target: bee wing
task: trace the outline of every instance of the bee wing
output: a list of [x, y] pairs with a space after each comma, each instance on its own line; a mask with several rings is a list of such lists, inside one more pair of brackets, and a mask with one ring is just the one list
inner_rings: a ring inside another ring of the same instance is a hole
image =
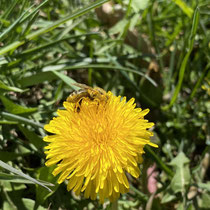
[[93, 88], [84, 84], [79, 83], [75, 83], [72, 85], [74, 85], [81, 88], [82, 89], [89, 89], [93, 90]]

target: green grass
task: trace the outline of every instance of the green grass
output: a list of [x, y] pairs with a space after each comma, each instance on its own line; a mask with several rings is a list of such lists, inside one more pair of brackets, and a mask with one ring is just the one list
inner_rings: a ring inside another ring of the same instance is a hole
[[[146, 146], [143, 166], [141, 166], [142, 174], [137, 180], [130, 178], [131, 189], [129, 193], [122, 195], [118, 202], [118, 209], [172, 209], [186, 210], [209, 209], [210, 203], [210, 182], [209, 171], [210, 137], [209, 119], [210, 113], [209, 91], [210, 85], [210, 24], [209, 1], [179, 0], [166, 1], [142, 0], [115, 0], [110, 14], [103, 13], [98, 8], [108, 0], [88, 1], [47, 0], [43, 1], [15, 0], [1, 0], [0, 7], [0, 209], [84, 209], [104, 209], [116, 208], [116, 203], [112, 207], [107, 201], [107, 206], [103, 207], [96, 201], [87, 200], [82, 197], [78, 199], [66, 190], [66, 184], [57, 185], [55, 177], [51, 174], [53, 169], [45, 166], [44, 143], [42, 139], [46, 134], [42, 127], [56, 115], [56, 110], [62, 107], [62, 103], [75, 88], [72, 84], [77, 82], [110, 90], [117, 95], [122, 95], [128, 98], [135, 97], [138, 106], [152, 110], [147, 118], [155, 124], [153, 141], [159, 145], [158, 149]], [[157, 190], [155, 196], [151, 196], [147, 188], [148, 181], [146, 175], [148, 168], [156, 163], [157, 177]], [[45, 189], [49, 187], [52, 191]]]

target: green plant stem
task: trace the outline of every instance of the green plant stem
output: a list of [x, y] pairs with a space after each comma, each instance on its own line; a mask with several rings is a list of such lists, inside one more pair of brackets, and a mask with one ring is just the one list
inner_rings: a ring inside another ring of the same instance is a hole
[[111, 208], [109, 209], [114, 210], [118, 210], [118, 200], [116, 200], [111, 204]]
[[149, 146], [145, 146], [144, 149], [146, 152], [146, 153], [150, 154], [153, 159], [160, 168], [164, 171], [171, 177], [173, 177], [174, 173], [173, 172], [169, 167], [164, 164], [164, 163], [155, 153]]

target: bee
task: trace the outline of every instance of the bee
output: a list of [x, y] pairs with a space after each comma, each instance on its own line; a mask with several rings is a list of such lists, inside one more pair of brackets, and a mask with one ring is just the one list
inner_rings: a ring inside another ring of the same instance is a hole
[[82, 100], [85, 98], [89, 98], [90, 100], [94, 100], [98, 101], [98, 102], [107, 100], [107, 98], [106, 91], [101, 88], [97, 87], [93, 88], [84, 84], [76, 83], [72, 85], [82, 88], [76, 91], [75, 91], [68, 96], [67, 101], [67, 102], [74, 103], [75, 103], [75, 111], [78, 112], [80, 111], [81, 103], [82, 105]]

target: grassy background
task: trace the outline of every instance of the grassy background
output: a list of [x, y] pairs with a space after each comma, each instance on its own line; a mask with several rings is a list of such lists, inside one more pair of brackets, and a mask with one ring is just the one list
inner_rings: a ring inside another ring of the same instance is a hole
[[[43, 150], [45, 143], [41, 140], [46, 134], [42, 127], [56, 114], [56, 110], [62, 107], [62, 103], [74, 88], [72, 85], [75, 81], [93, 86], [98, 86], [111, 91], [118, 95], [124, 95], [128, 98], [135, 97], [138, 106], [151, 109], [147, 118], [156, 124], [154, 131], [155, 135], [152, 140], [159, 145], [158, 149], [145, 147], [144, 163], [141, 167], [142, 174], [138, 180], [128, 177], [131, 184], [131, 189], [129, 193], [121, 196], [118, 202], [118, 209], [177, 209], [181, 210], [210, 209], [210, 184], [209, 177], [210, 147], [209, 122], [210, 104], [209, 100], [210, 90], [210, 4], [209, 0], [172, 0], [168, 1], [140, 0], [117, 0], [104, 4], [107, 0], [92, 1], [72, 0], [33, 0], [1, 0], [0, 5], [0, 182], [0, 209], [40, 209], [104, 209], [114, 208], [107, 201], [103, 207], [96, 201], [87, 200], [82, 197], [77, 198], [72, 192], [67, 192], [65, 183], [57, 186], [56, 178], [51, 175], [52, 168], [44, 167], [45, 157]], [[147, 176], [148, 171], [152, 166], [155, 172]], [[151, 193], [151, 187], [156, 188], [156, 193]], [[51, 193], [40, 184], [52, 189]], [[149, 182], [153, 179], [154, 183]]]

